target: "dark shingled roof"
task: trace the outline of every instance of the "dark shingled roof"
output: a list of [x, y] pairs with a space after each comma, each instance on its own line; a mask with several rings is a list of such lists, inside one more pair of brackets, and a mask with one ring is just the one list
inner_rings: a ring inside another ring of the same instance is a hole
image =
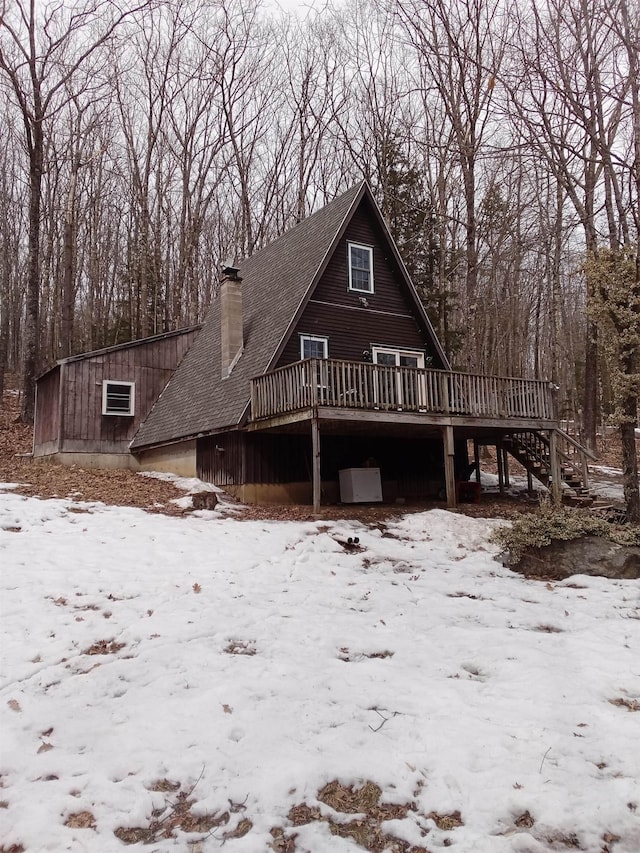
[[353, 188], [238, 265], [243, 281], [244, 351], [228, 378], [221, 379], [220, 322], [220, 298], [214, 298], [203, 328], [133, 440], [131, 447], [135, 449], [235, 426], [241, 419], [250, 397], [250, 379], [266, 371], [301, 303], [323, 267], [349, 213], [365, 188], [363, 184]]
[[[370, 198], [372, 209], [379, 211], [366, 184], [362, 182], [238, 265], [242, 276], [244, 350], [228, 378], [221, 377], [220, 308], [219, 295], [213, 300], [204, 326], [134, 438], [130, 449], [135, 450], [235, 427], [241, 422], [250, 400], [250, 380], [272, 368], [297, 319], [311, 295], [351, 217], [365, 194]], [[433, 332], [434, 344], [446, 366], [446, 358]], [[425, 318], [427, 327], [432, 331], [416, 296], [417, 309]], [[403, 270], [405, 270], [394, 246], [394, 251]]]

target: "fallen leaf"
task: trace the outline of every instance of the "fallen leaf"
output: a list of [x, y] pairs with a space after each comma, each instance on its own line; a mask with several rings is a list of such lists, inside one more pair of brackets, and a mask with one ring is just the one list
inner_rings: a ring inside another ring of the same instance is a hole
[[235, 829], [223, 833], [223, 839], [225, 840], [243, 838], [253, 827], [253, 823], [247, 818], [240, 821]]

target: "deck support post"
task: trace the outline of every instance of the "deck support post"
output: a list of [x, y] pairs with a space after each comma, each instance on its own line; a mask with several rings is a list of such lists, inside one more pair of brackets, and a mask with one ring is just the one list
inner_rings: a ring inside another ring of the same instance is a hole
[[504, 465], [504, 455], [502, 442], [498, 442], [496, 445], [496, 457], [498, 474], [499, 494], [503, 497], [505, 490]]
[[314, 417], [311, 421], [312, 445], [312, 483], [313, 513], [320, 513], [321, 495], [321, 481], [320, 458], [320, 436], [318, 418]]
[[445, 483], [447, 503], [447, 508], [456, 508], [455, 460], [454, 430], [452, 426], [445, 426], [442, 428], [443, 436], [445, 472]]
[[507, 490], [510, 486], [509, 465], [508, 452], [507, 448], [503, 445], [502, 447], [503, 459], [504, 483]]
[[562, 497], [561, 474], [560, 461], [558, 451], [558, 439], [556, 429], [549, 430], [549, 445], [550, 461], [552, 493], [552, 501], [556, 506], [560, 506], [562, 502]]
[[480, 451], [478, 439], [474, 438], [473, 442], [474, 460], [474, 468], [477, 482], [480, 483], [481, 481], [480, 458]]
[[533, 483], [533, 478], [531, 472], [527, 469], [527, 490], [529, 498], [534, 496]]

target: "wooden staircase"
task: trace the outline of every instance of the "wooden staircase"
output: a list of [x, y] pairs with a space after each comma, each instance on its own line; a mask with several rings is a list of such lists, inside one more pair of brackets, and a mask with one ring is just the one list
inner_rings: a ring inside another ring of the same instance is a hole
[[[562, 500], [576, 505], [589, 506], [592, 502], [589, 486], [588, 460], [597, 458], [566, 432], [556, 428], [555, 433], [556, 452], [558, 463], [557, 468], [562, 486]], [[531, 430], [514, 432], [503, 439], [503, 446], [527, 471], [550, 491], [553, 485], [553, 469], [550, 438], [542, 432]]]

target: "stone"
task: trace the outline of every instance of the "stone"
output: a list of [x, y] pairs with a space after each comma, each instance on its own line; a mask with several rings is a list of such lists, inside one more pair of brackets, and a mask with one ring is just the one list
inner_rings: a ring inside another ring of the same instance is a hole
[[505, 566], [524, 575], [554, 579], [564, 579], [577, 574], [597, 576], [613, 579], [640, 579], [640, 547], [620, 545], [596, 536], [584, 536], [573, 540], [554, 540], [548, 545], [541, 548], [530, 548], [517, 562], [512, 561], [508, 553], [503, 556], [502, 561]]
[[217, 506], [218, 500], [216, 493], [212, 491], [204, 491], [192, 494], [192, 505], [194, 510], [213, 510]]

